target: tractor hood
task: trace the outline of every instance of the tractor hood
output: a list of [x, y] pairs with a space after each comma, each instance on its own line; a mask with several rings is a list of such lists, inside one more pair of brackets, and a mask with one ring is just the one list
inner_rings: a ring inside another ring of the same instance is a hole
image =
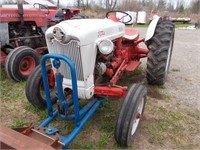
[[122, 37], [125, 33], [125, 26], [124, 24], [107, 19], [76, 19], [74, 20], [70, 20], [64, 21], [54, 26], [49, 28], [46, 33], [46, 37], [47, 41], [50, 40], [55, 39], [61, 42], [62, 43], [67, 43], [71, 40], [77, 40], [80, 42], [80, 46], [87, 45], [98, 41], [104, 39], [108, 39], [113, 40], [117, 38]]

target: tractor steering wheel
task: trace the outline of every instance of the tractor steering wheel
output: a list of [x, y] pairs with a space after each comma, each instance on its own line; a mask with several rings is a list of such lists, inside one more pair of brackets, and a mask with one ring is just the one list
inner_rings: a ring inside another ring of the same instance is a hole
[[[132, 19], [132, 16], [127, 13], [123, 11], [110, 11], [106, 13], [106, 18], [110, 19], [117, 22], [121, 22], [119, 21], [123, 19], [123, 18], [128, 16], [129, 18], [129, 20], [124, 22], [125, 21], [120, 21], [125, 24], [129, 23]], [[109, 14], [113, 13], [117, 13], [115, 12], [119, 12], [123, 14], [124, 14], [121, 18], [117, 18], [115, 14], [115, 16]]]
[[47, 13], [46, 13], [48, 16], [49, 12], [50, 14], [48, 6], [46, 6], [42, 4], [38, 3], [34, 3], [33, 5], [35, 9], [37, 4], [41, 10], [42, 8], [47, 9]]

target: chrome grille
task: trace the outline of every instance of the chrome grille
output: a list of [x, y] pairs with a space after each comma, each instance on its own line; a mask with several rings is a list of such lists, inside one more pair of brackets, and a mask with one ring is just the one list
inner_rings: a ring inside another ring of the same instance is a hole
[[[51, 45], [49, 44], [48, 46], [50, 53], [54, 53], [61, 54], [68, 56], [74, 63], [76, 68], [76, 72], [77, 80], [79, 80], [83, 81], [84, 79], [83, 75], [83, 71], [81, 59], [81, 56], [79, 42], [73, 40], [66, 44], [61, 43], [53, 39]], [[60, 70], [59, 70], [64, 77], [64, 78], [71, 79], [70, 69], [66, 63], [62, 61], [61, 64]]]

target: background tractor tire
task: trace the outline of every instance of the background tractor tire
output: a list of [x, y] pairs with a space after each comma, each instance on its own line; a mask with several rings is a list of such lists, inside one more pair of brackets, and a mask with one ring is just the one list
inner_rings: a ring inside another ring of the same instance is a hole
[[[28, 78], [26, 82], [25, 90], [25, 94], [29, 102], [35, 107], [40, 109], [44, 109], [47, 108], [46, 99], [43, 83], [42, 74], [40, 65], [38, 65], [33, 71]], [[54, 86], [50, 86], [50, 96], [52, 104], [52, 105], [56, 103], [57, 98], [55, 92], [55, 84]], [[52, 67], [51, 64], [46, 64], [47, 75], [49, 75]]]
[[26, 47], [27, 46], [22, 46], [18, 47], [12, 50], [8, 55], [5, 62], [5, 70], [7, 74], [7, 75], [10, 79], [14, 80], [14, 78], [11, 73], [11, 69], [10, 71], [11, 68], [10, 65], [11, 61], [10, 60], [11, 56], [13, 56], [13, 54], [19, 50], [20, 48], [20, 50]]
[[169, 69], [171, 58], [174, 40], [174, 31], [175, 33], [174, 24], [170, 21], [166, 21], [160, 21], [157, 25], [155, 31], [155, 32], [152, 38], [145, 43], [150, 51], [147, 58], [147, 68], [146, 77], [149, 84], [156, 85], [162, 85], [165, 83]]
[[12, 51], [9, 54], [6, 60], [5, 66], [7, 75], [13, 80], [16, 81], [23, 81], [27, 79], [29, 75], [33, 70], [39, 63], [39, 57], [37, 53], [34, 50], [29, 47], [23, 46], [16, 48]]
[[123, 102], [119, 112], [118, 117], [116, 124], [115, 133], [115, 138], [118, 144], [119, 144], [122, 146], [131, 146], [133, 143], [134, 138], [140, 125], [141, 116], [143, 115], [144, 110], [146, 101], [147, 91], [145, 87], [141, 84], [133, 84], [128, 91], [124, 101]]

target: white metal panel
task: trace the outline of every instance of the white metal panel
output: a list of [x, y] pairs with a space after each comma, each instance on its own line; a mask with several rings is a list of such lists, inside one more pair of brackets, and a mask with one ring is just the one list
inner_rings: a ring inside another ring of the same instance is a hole
[[146, 22], [146, 12], [144, 11], [139, 11], [137, 17], [138, 15], [137, 19], [137, 23], [140, 24], [145, 24]]
[[153, 18], [153, 19], [149, 25], [147, 31], [146, 38], [145, 36], [145, 41], [147, 41], [153, 37], [155, 30], [157, 24], [160, 18], [159, 16], [155, 15]]

